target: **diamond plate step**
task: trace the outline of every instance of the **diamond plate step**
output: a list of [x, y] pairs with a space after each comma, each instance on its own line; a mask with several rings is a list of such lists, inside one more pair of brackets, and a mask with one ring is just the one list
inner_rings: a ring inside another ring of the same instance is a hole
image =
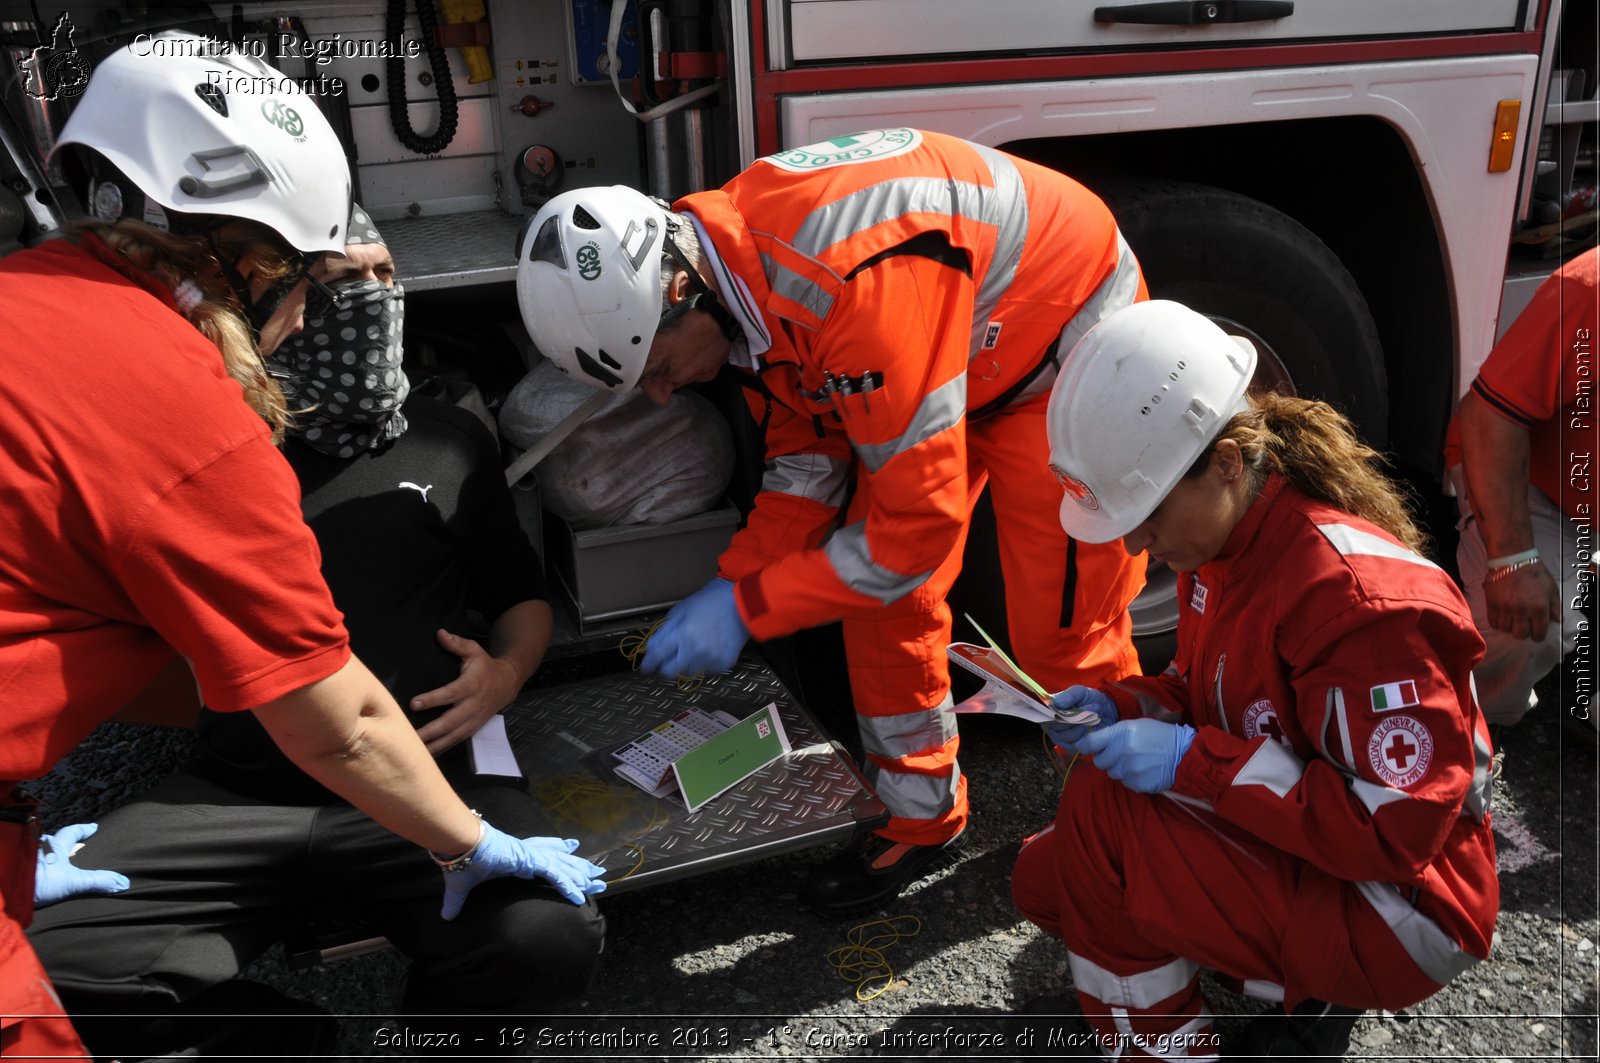
[[[887, 819], [887, 812], [842, 751], [761, 660], [746, 655], [733, 670], [686, 691], [674, 684], [626, 672], [527, 692], [505, 712], [508, 736], [554, 833], [581, 839], [580, 854], [609, 868], [608, 895], [841, 839]], [[768, 766], [692, 814], [672, 799], [654, 799], [611, 773], [603, 753], [691, 707], [743, 717], [775, 702], [793, 752]]]

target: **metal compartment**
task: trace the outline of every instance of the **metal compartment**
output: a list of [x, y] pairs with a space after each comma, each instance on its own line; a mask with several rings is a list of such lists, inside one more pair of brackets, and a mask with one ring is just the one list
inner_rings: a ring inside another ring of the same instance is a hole
[[728, 544], [740, 521], [739, 511], [730, 504], [683, 520], [657, 525], [642, 524], [576, 531], [554, 513], [546, 512], [544, 529], [546, 569], [554, 572], [573, 602], [580, 624], [593, 624], [665, 609], [702, 586], [716, 574], [716, 559]]

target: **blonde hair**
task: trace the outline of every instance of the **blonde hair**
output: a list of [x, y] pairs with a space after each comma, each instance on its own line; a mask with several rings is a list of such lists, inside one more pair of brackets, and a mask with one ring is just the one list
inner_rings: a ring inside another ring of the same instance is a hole
[[1389, 532], [1412, 550], [1422, 554], [1428, 546], [1427, 535], [1413, 522], [1408, 504], [1409, 490], [1385, 474], [1386, 458], [1360, 440], [1351, 421], [1325, 402], [1272, 394], [1252, 395], [1248, 409], [1232, 417], [1190, 472], [1203, 469], [1218, 440], [1231, 439], [1239, 445], [1251, 480], [1252, 493], [1260, 490], [1270, 472], [1278, 472], [1308, 496], [1327, 502]]
[[[238, 298], [223, 274], [213, 243], [202, 235], [181, 234], [155, 228], [140, 221], [126, 219], [113, 224], [92, 220], [77, 221], [66, 228], [65, 236], [76, 241], [89, 232], [174, 291], [187, 279], [198, 288], [202, 297], [184, 316], [219, 350], [226, 373], [242, 387], [244, 400], [270, 427], [274, 444], [281, 442], [289, 417], [285, 398], [278, 384], [268, 373]], [[259, 278], [277, 280], [290, 275], [296, 267], [291, 253], [270, 230], [250, 222], [233, 222], [224, 227], [215, 243], [235, 258], [253, 257]]]

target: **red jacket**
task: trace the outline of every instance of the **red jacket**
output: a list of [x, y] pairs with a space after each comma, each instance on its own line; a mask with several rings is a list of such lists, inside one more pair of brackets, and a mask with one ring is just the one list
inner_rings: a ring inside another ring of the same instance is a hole
[[[1498, 886], [1489, 816], [1491, 746], [1471, 688], [1471, 672], [1484, 651], [1463, 597], [1446, 574], [1373, 525], [1304, 495], [1275, 474], [1216, 559], [1179, 579], [1179, 652], [1162, 676], [1128, 678], [1109, 688], [1124, 717], [1176, 715], [1197, 727], [1196, 739], [1180, 763], [1173, 795], [1208, 803], [1219, 817], [1341, 879], [1357, 882], [1429, 975], [1439, 982], [1488, 953], [1498, 906]], [[1442, 930], [1447, 943], [1420, 931], [1411, 906]]]

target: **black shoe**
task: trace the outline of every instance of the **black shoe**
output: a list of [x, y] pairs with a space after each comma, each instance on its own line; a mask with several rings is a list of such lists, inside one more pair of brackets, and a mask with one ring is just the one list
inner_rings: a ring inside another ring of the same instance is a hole
[[963, 834], [940, 845], [921, 846], [893, 842], [874, 832], [858, 838], [844, 851], [817, 867], [800, 893], [806, 904], [820, 914], [828, 916], [847, 916], [867, 911], [893, 900], [909, 884], [962, 844]]
[[1322, 1061], [1329, 1063], [1343, 1059], [1348, 1050], [1354, 1026], [1364, 1013], [1361, 1009], [1353, 1009], [1308, 998], [1286, 1015], [1280, 1006], [1272, 1008], [1253, 1019], [1229, 1046], [1227, 1059]]

